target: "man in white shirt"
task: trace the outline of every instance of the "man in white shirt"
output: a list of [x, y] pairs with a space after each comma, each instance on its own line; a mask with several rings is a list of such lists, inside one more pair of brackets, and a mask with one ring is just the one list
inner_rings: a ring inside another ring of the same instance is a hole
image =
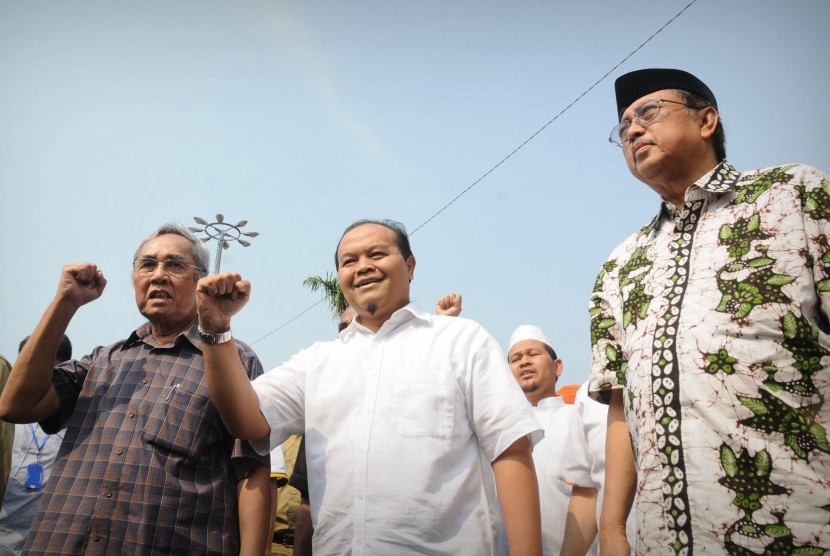
[[563, 362], [557, 356], [550, 339], [541, 328], [531, 325], [521, 325], [511, 335], [508, 359], [512, 373], [533, 407], [534, 413], [543, 427], [546, 436], [534, 447], [533, 455], [540, 495], [544, 555], [559, 555], [564, 533], [571, 487], [556, 479], [574, 406], [565, 403], [562, 397], [556, 395], [556, 383], [563, 370]]
[[[566, 443], [567, 449], [561, 459], [558, 478], [572, 486], [572, 491], [568, 508], [568, 515], [561, 552], [561, 556], [595, 556], [599, 554], [598, 526], [604, 491], [605, 469], [605, 452], [608, 406], [592, 399], [588, 394], [589, 382], [585, 381], [577, 391], [574, 404], [574, 413], [571, 419]], [[632, 548], [632, 553], [636, 553], [635, 521], [633, 512], [626, 523], [627, 538]]]
[[315, 554], [496, 554], [500, 526], [492, 482], [494, 476], [511, 551], [517, 554], [541, 554], [538, 490], [530, 449], [542, 431], [512, 378], [496, 341], [479, 325], [465, 318], [430, 315], [409, 300], [409, 288], [416, 266], [403, 225], [390, 221], [359, 221], [347, 228], [338, 245], [335, 256], [341, 290], [358, 316], [333, 342], [317, 342], [253, 384], [246, 380], [237, 355], [229, 350], [230, 319], [249, 299], [250, 283], [229, 272], [202, 279], [198, 285], [200, 325], [205, 337], [218, 339], [205, 347], [207, 386], [228, 428], [264, 452], [290, 435], [305, 432]]

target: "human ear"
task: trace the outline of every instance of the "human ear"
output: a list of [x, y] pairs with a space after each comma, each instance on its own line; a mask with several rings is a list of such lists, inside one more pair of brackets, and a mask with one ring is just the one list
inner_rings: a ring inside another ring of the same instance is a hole
[[414, 255], [410, 255], [406, 260], [406, 264], [408, 269], [409, 281], [411, 282], [414, 278], [414, 272], [416, 261]]
[[719, 115], [716, 109], [712, 106], [708, 106], [698, 110], [698, 114], [701, 122], [701, 137], [704, 139], [710, 139], [716, 131], [719, 120]]

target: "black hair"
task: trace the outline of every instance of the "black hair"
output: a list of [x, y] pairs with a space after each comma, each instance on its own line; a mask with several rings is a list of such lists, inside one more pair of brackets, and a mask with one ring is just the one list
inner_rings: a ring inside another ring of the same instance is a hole
[[[56, 358], [58, 362], [63, 362], [72, 358], [72, 346], [68, 336], [64, 334], [60, 341], [57, 349]], [[31, 336], [26, 336], [19, 344], [18, 353], [21, 351], [28, 340]]]
[[545, 349], [548, 353], [553, 361], [557, 361], [558, 357], [554, 349], [550, 346], [546, 344], [543, 344], [545, 348]]
[[344, 236], [352, 230], [364, 224], [376, 224], [388, 228], [394, 232], [396, 244], [405, 261], [413, 255], [410, 245], [408, 234], [404, 225], [397, 221], [386, 219], [382, 220], [366, 219], [361, 219], [348, 226], [344, 231], [337, 245], [334, 256], [335, 265], [335, 269], [339, 269], [338, 253], [340, 244]]

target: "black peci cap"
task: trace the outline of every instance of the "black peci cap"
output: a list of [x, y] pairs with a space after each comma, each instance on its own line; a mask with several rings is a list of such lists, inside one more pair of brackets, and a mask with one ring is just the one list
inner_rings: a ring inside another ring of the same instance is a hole
[[626, 108], [639, 98], [656, 91], [666, 89], [678, 89], [690, 92], [708, 101], [717, 109], [717, 103], [714, 95], [707, 85], [690, 73], [675, 69], [650, 68], [630, 72], [619, 77], [615, 82], [615, 86], [618, 118], [621, 117]]

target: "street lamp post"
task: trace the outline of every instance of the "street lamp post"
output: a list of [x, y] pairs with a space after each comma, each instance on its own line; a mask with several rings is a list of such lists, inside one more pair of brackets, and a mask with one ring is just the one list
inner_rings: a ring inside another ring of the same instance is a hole
[[250, 242], [241, 237], [244, 236], [251, 238], [257, 237], [260, 233], [253, 231], [242, 231], [241, 229], [247, 224], [247, 220], [241, 220], [235, 224], [231, 224], [225, 221], [223, 214], [219, 213], [216, 216], [216, 221], [211, 223], [200, 217], [193, 217], [194, 221], [203, 227], [198, 227], [192, 226], [187, 228], [192, 232], [197, 233], [204, 233], [206, 237], [201, 237], [200, 240], [206, 243], [211, 240], [217, 240], [217, 249], [214, 273], [218, 273], [220, 269], [222, 250], [229, 248], [231, 242], [235, 241], [244, 247], [250, 246]]

